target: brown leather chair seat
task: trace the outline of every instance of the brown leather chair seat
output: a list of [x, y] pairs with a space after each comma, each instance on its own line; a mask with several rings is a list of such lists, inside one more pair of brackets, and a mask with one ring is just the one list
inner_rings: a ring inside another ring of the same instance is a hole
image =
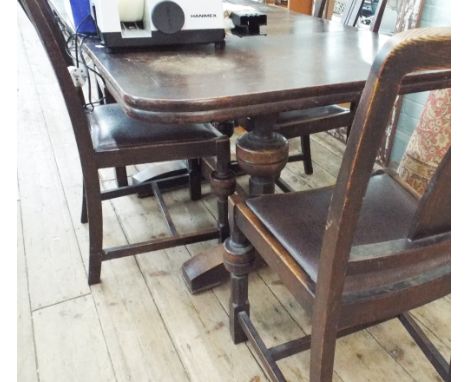
[[[330, 200], [333, 191], [332, 187], [319, 190], [314, 190], [288, 194], [279, 194], [262, 196], [248, 200], [247, 204], [265, 226], [271, 232], [309, 276], [312, 280], [316, 282], [322, 240], [326, 222]], [[417, 205], [416, 199], [410, 194], [404, 190], [388, 174], [380, 174], [371, 177], [354, 238], [354, 245], [367, 244], [392, 240], [406, 237]]]
[[127, 116], [118, 104], [111, 104], [95, 107], [94, 111], [87, 114], [90, 122], [94, 147], [96, 151], [114, 150], [120, 148], [135, 146], [141, 146], [155, 144], [189, 141], [205, 140], [211, 138], [215, 139], [221, 135], [216, 129], [209, 124], [184, 124], [179, 126], [160, 123], [148, 123], [133, 119]]
[[276, 122], [275, 129], [287, 138], [291, 138], [296, 137], [302, 134], [311, 134], [320, 132], [330, 130], [330, 124], [332, 120], [337, 121], [336, 127], [341, 124], [337, 122], [339, 121], [343, 122], [343, 127], [352, 122], [352, 116], [349, 109], [336, 105], [331, 105], [327, 106], [317, 107], [301, 110], [296, 110], [280, 113]]

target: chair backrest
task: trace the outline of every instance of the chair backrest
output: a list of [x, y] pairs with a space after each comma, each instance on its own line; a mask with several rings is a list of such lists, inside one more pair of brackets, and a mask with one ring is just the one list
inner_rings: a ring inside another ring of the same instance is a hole
[[83, 94], [81, 88], [75, 87], [67, 67], [73, 65], [73, 59], [68, 55], [66, 42], [53, 12], [47, 0], [18, 0], [30, 20], [34, 26], [45, 49], [48, 56], [57, 79], [69, 114], [78, 148], [83, 171], [90, 166], [94, 166], [93, 153], [93, 149], [88, 120], [85, 114], [83, 102]]
[[[358, 106], [330, 205], [322, 246], [316, 292], [316, 302], [326, 309], [316, 314], [327, 316], [340, 303], [356, 226], [375, 160], [403, 78], [410, 73], [427, 70], [450, 69], [451, 59], [451, 36], [449, 28], [434, 28], [430, 29], [415, 29], [396, 35], [389, 40], [379, 53], [373, 64]], [[408, 234], [408, 239], [427, 238], [433, 235], [450, 232], [450, 150], [441, 163], [426, 192], [420, 200], [412, 228]], [[446, 255], [433, 250], [434, 256]], [[427, 246], [431, 246], [431, 240], [424, 240]]]
[[[365, 0], [347, 0], [346, 6], [343, 13], [342, 20], [343, 24], [354, 27], [358, 21], [360, 13], [364, 4]], [[370, 25], [370, 30], [374, 32], [378, 32], [382, 21], [384, 12], [387, 4], [387, 0], [380, 0], [375, 11], [373, 19]]]
[[409, 231], [408, 237], [413, 240], [450, 231], [451, 225], [451, 150], [449, 149], [439, 165], [428, 186], [419, 203], [410, 232]]

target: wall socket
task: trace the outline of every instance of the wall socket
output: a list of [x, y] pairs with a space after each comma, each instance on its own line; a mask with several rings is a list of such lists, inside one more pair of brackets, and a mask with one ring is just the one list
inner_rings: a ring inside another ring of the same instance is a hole
[[87, 73], [84, 67], [69, 66], [68, 69], [75, 87], [80, 87], [84, 86], [87, 80]]

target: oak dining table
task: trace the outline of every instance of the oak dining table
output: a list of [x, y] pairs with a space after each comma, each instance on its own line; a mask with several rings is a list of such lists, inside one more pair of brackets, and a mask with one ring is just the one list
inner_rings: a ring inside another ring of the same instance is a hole
[[[252, 129], [237, 140], [236, 149], [238, 165], [250, 176], [249, 189], [242, 193], [246, 197], [254, 197], [261, 194], [274, 192], [274, 185], [287, 161], [288, 141], [274, 130], [275, 121], [281, 112], [347, 102], [358, 102], [374, 58], [389, 36], [349, 27], [339, 23], [288, 11], [283, 8], [242, 0], [228, 0], [232, 3], [251, 6], [267, 14], [267, 24], [260, 35], [241, 37], [227, 33], [224, 46], [220, 48], [212, 44], [159, 47], [110, 51], [96, 39], [86, 39], [83, 44], [84, 52], [93, 62], [105, 82], [107, 90], [129, 116], [141, 120], [174, 124], [175, 130], [180, 124], [199, 122], [223, 122], [249, 117]], [[218, 284], [227, 277], [222, 258], [222, 244], [210, 250], [200, 253], [185, 263], [182, 270], [187, 285], [192, 292], [198, 292]], [[450, 74], [442, 71], [434, 71], [406, 77], [399, 93], [430, 90], [441, 83], [450, 83]], [[63, 18], [67, 19], [63, 4], [65, 0], [49, 0]], [[224, 174], [227, 185], [235, 174]]]

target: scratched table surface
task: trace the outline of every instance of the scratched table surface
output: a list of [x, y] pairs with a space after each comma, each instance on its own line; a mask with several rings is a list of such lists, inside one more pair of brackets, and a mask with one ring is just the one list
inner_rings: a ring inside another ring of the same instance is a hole
[[[339, 23], [290, 12], [280, 8], [255, 4], [240, 0], [231, 0], [232, 3], [253, 5], [268, 15], [268, 25], [264, 28], [265, 35], [242, 37], [227, 34], [225, 49], [215, 49], [214, 44], [168, 47], [154, 47], [149, 49], [114, 52], [109, 52], [100, 44], [90, 40], [85, 43], [85, 48], [105, 78], [111, 92], [127, 111], [145, 117], [144, 111], [156, 113], [162, 119], [204, 119], [211, 115], [212, 119], [240, 116], [248, 110], [248, 115], [270, 110], [267, 104], [278, 103], [278, 109], [288, 109], [305, 106], [306, 99], [319, 95], [361, 91], [368, 74], [371, 64], [378, 50], [389, 37], [343, 26]], [[63, 0], [51, 0], [58, 10], [63, 9]]]
[[[141, 119], [174, 123], [220, 121], [236, 118], [342, 102], [358, 100], [373, 61], [378, 51], [390, 37], [345, 26], [339, 23], [291, 12], [278, 7], [268, 6], [243, 0], [232, 0], [228, 2], [253, 6], [267, 14], [268, 24], [263, 31], [265, 35], [242, 37], [227, 34], [225, 48], [216, 50], [214, 44], [174, 46], [110, 52], [96, 40], [87, 40], [84, 48], [102, 74], [111, 93], [129, 115]], [[426, 74], [410, 77], [408, 83], [430, 83], [421, 90], [429, 90], [431, 81], [439, 81], [440, 75]], [[63, 0], [50, 0], [60, 14], [67, 18]]]

